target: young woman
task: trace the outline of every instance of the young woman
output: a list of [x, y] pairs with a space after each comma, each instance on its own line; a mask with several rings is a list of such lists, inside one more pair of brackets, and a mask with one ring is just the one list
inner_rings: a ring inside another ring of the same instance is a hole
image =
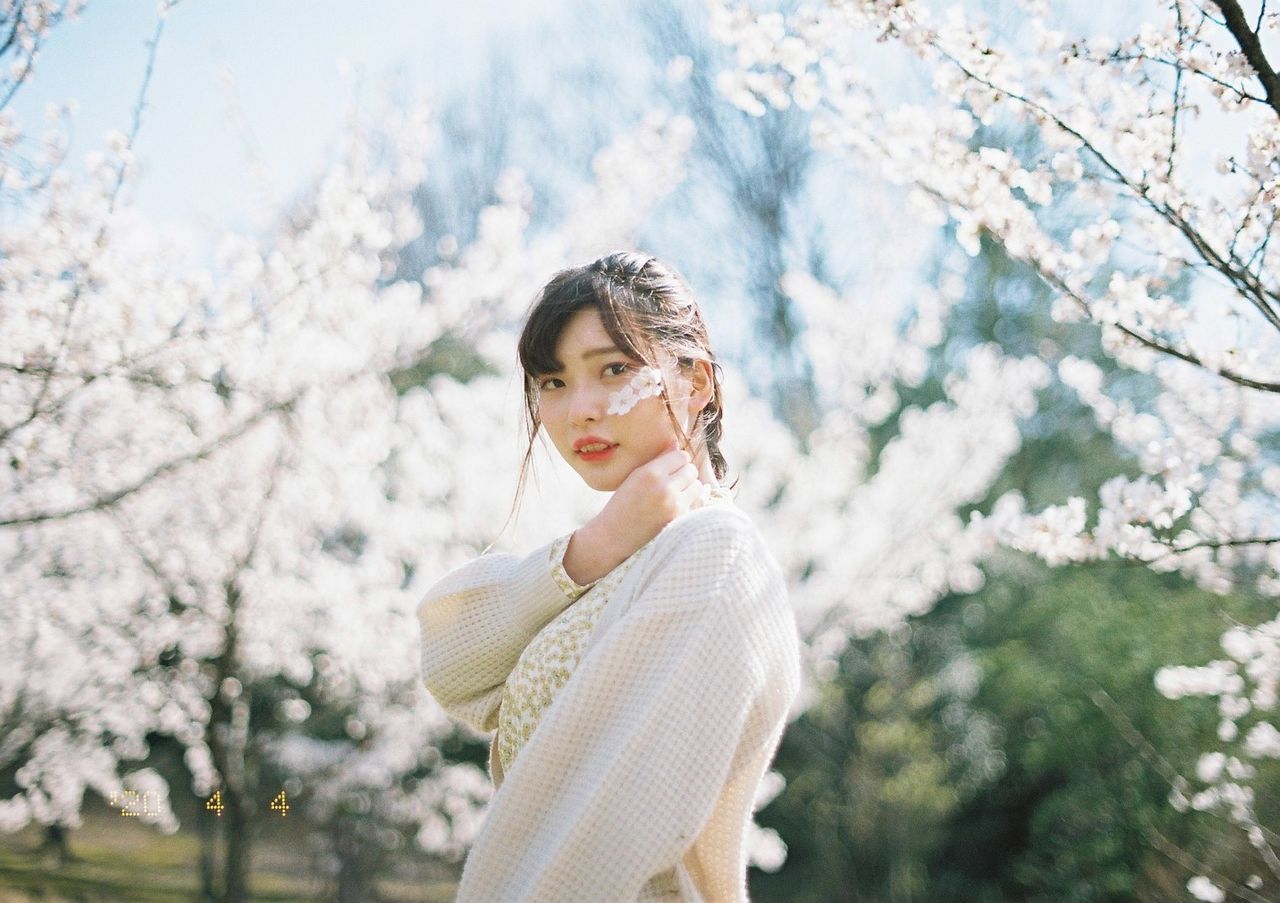
[[758, 784], [773, 757], [799, 684], [799, 644], [783, 578], [759, 533], [722, 486], [720, 374], [692, 291], [678, 274], [655, 258], [620, 251], [555, 275], [536, 298], [519, 341], [529, 432], [520, 485], [540, 426], [586, 484], [613, 495], [594, 519], [525, 556], [485, 553], [432, 585], [419, 609], [424, 684], [447, 711], [481, 731], [495, 730], [488, 765], [497, 791], [463, 870], [458, 903], [747, 899], [745, 840]]

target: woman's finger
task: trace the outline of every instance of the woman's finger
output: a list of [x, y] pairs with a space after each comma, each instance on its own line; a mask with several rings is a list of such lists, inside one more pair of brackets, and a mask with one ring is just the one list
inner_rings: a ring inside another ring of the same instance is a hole
[[672, 451], [664, 453], [658, 460], [662, 463], [662, 472], [674, 477], [684, 466], [689, 465], [691, 458], [688, 453], [681, 449], [677, 449]]
[[693, 506], [702, 495], [701, 488], [703, 484], [696, 480], [679, 489], [677, 494], [683, 508], [687, 509]]

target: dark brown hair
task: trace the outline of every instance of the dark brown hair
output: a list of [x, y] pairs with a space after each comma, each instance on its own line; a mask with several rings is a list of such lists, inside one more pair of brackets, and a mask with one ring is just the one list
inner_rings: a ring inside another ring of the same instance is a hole
[[[692, 431], [704, 441], [716, 479], [723, 479], [727, 466], [719, 447], [722, 429], [721, 367], [715, 359], [703, 318], [690, 286], [676, 270], [653, 256], [617, 250], [587, 264], [558, 271], [541, 290], [532, 305], [518, 343], [518, 355], [523, 372], [528, 443], [522, 463], [516, 498], [518, 506], [536, 437], [541, 423], [537, 406], [537, 379], [563, 367], [555, 357], [553, 351], [568, 320], [581, 309], [593, 307], [599, 311], [606, 332], [622, 352], [650, 366], [661, 367], [660, 351], [675, 357], [682, 371], [690, 371], [695, 360], [707, 360], [712, 366], [712, 396], [695, 420]], [[674, 416], [665, 384], [661, 396], [674, 429], [684, 448], [694, 455], [690, 440]]]

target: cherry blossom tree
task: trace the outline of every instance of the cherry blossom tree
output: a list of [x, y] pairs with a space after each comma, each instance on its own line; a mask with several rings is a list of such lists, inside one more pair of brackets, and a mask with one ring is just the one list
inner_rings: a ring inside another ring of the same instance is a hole
[[[716, 0], [711, 5], [716, 35], [735, 49], [737, 66], [719, 77], [726, 98], [754, 115], [794, 105], [811, 112], [814, 145], [876, 171], [902, 188], [923, 219], [954, 228], [957, 243], [975, 255], [982, 240], [997, 243], [1054, 289], [1054, 319], [1094, 330], [1118, 368], [1112, 374], [1071, 355], [1056, 361], [1057, 376], [1091, 408], [1099, 424], [1133, 453], [1143, 473], [1110, 478], [1095, 501], [1077, 498], [1031, 513], [1017, 496], [1002, 497], [989, 518], [1002, 542], [1056, 564], [1120, 557], [1183, 575], [1222, 594], [1241, 584], [1271, 599], [1280, 596], [1280, 472], [1273, 445], [1280, 414], [1280, 279], [1268, 245], [1277, 228], [1275, 206], [1280, 149], [1280, 82], [1272, 63], [1280, 14], [1229, 0], [1169, 2], [1082, 24], [1069, 9], [1030, 0], [995, 25], [959, 5], [943, 10], [916, 0], [831, 2], [784, 16]], [[1209, 751], [1197, 771], [1206, 789], [1190, 797], [1191, 806], [1219, 809], [1244, 828], [1271, 882], [1280, 879], [1274, 836], [1256, 822], [1249, 761], [1280, 755], [1275, 742], [1276, 622], [1232, 628], [1222, 639], [1228, 658], [1203, 667], [1165, 669], [1156, 682], [1166, 696], [1213, 695], [1221, 702], [1223, 751]], [[1215, 883], [1201, 873], [1188, 890], [1257, 899], [1262, 877]], [[1155, 389], [1143, 397], [1124, 372], [1140, 374]]]

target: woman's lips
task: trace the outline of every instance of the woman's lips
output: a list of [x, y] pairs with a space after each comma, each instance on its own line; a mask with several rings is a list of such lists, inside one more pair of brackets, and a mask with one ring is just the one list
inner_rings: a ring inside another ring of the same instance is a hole
[[[580, 450], [575, 453], [584, 461], [596, 461], [606, 459], [611, 456], [618, 444], [611, 444], [605, 448], [598, 450]], [[588, 446], [587, 448], [593, 448], [596, 446]]]

